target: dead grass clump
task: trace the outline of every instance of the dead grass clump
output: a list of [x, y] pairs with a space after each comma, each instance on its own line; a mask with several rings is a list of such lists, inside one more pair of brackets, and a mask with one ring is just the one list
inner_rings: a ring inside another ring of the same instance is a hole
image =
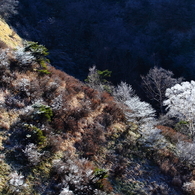
[[70, 82], [66, 83], [66, 90], [67, 90], [69, 94], [75, 95], [80, 92], [82, 91], [82, 87], [81, 86], [79, 82], [78, 84], [78, 81], [73, 80]]
[[94, 88], [87, 87], [89, 86], [84, 85], [83, 87], [82, 85], [82, 89], [88, 98], [92, 100], [95, 99], [99, 99], [99, 92], [98, 91], [93, 89]]
[[54, 130], [54, 132], [58, 132], [59, 130], [59, 132], [64, 130], [65, 126], [64, 128], [64, 121], [61, 117], [55, 116], [57, 117], [54, 116], [52, 121], [52, 125]]
[[118, 105], [117, 103], [110, 101], [112, 102], [108, 102], [106, 106], [104, 108], [103, 112], [107, 113], [113, 117], [113, 122], [116, 121], [116, 122], [119, 121], [125, 121], [125, 115], [123, 111]]
[[30, 99], [33, 103], [34, 102], [37, 100], [41, 99], [41, 98], [43, 95], [43, 90], [40, 89], [39, 81], [35, 78], [36, 79], [31, 80], [30, 86], [31, 84], [31, 86], [29, 90], [30, 95]]
[[67, 133], [67, 131], [74, 132], [78, 131], [78, 123], [77, 119], [71, 116], [69, 116], [65, 119], [67, 120], [64, 120], [64, 129]]
[[102, 103], [113, 102], [114, 100], [114, 99], [109, 93], [105, 92], [104, 91], [101, 95], [101, 99]]
[[55, 153], [56, 152], [61, 150], [61, 145], [63, 144], [64, 140], [61, 135], [57, 134], [52, 134], [47, 137], [47, 138], [50, 148], [51, 146], [51, 151]]
[[81, 156], [87, 158], [91, 159], [94, 157], [92, 156], [98, 155], [100, 151], [100, 147], [102, 147], [106, 140], [105, 137], [104, 133], [104, 129], [101, 125], [96, 123], [97, 124], [91, 125], [89, 125], [88, 128], [84, 129], [84, 132], [82, 136], [82, 139], [75, 144], [76, 148], [84, 155]]
[[192, 142], [191, 138], [190, 140], [186, 135], [182, 135], [184, 134], [178, 132], [171, 128], [166, 126], [159, 125], [156, 127], [162, 131], [162, 135], [163, 135], [169, 140], [173, 143], [177, 143], [179, 141], [177, 140]]
[[101, 103], [101, 100], [97, 98], [95, 99], [91, 99], [91, 109], [93, 110], [97, 109], [98, 105], [99, 107]]
[[[183, 183], [190, 180], [190, 179], [194, 179], [193, 172], [193, 168], [191, 168], [183, 164], [178, 157], [174, 155], [171, 151], [167, 150], [157, 150], [153, 155], [154, 161], [158, 164], [162, 171], [162, 172], [171, 176], [172, 176], [173, 180], [172, 179], [173, 185], [178, 185], [178, 182], [182, 182]], [[179, 181], [178, 179], [179, 177]]]
[[165, 160], [161, 162], [160, 167], [163, 173], [168, 174], [168, 173], [172, 175], [172, 176], [176, 176], [177, 175], [177, 171], [174, 165], [168, 160]]
[[7, 45], [4, 41], [0, 40], [0, 41], [0, 47], [1, 49], [5, 49], [9, 47]]
[[94, 120], [94, 122], [98, 122], [100, 124], [105, 128], [109, 127], [113, 122], [113, 118], [112, 115], [111, 115], [107, 113], [101, 113], [101, 114], [97, 116]]
[[54, 77], [52, 76], [60, 78], [60, 80], [64, 81], [67, 80], [67, 77], [71, 77], [64, 72], [60, 70], [59, 70], [52, 66], [48, 66], [48, 71], [51, 72], [51, 77]]

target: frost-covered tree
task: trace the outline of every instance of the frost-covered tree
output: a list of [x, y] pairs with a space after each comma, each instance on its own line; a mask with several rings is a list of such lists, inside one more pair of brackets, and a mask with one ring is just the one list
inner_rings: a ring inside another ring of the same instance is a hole
[[151, 106], [149, 103], [139, 100], [141, 99], [137, 96], [135, 96], [126, 101], [125, 103], [128, 107], [130, 110], [126, 112], [126, 115], [129, 121], [134, 121], [136, 119], [137, 121], [144, 122], [151, 120], [155, 115], [155, 111]]
[[167, 89], [165, 95], [168, 99], [164, 101], [164, 105], [167, 106], [168, 113], [166, 113], [170, 116], [172, 116], [177, 118], [180, 120], [186, 121], [188, 126], [190, 135], [193, 137], [194, 137], [195, 131], [195, 81], [190, 81], [192, 82], [182, 82], [181, 84], [177, 84], [172, 87]]
[[114, 89], [113, 94], [113, 95], [117, 101], [121, 102], [125, 102], [126, 101], [131, 97], [134, 95], [134, 89], [133, 91], [132, 86], [124, 82], [122, 82]]
[[135, 121], [144, 122], [148, 121], [154, 117], [155, 115], [155, 111], [149, 103], [140, 100], [140, 99], [134, 92], [131, 86], [131, 85], [128, 84], [124, 82], [121, 82], [114, 90], [113, 95], [115, 99], [119, 102], [121, 102], [127, 106], [129, 108], [125, 110], [125, 112], [126, 116], [129, 121]]
[[146, 76], [142, 76], [141, 75], [143, 88], [148, 98], [153, 101], [157, 103], [157, 107], [159, 108], [161, 113], [163, 113], [164, 109], [163, 108], [163, 102], [165, 99], [165, 92], [167, 88], [169, 88], [178, 83], [181, 83], [182, 79], [182, 78], [177, 79], [172, 77], [174, 76], [173, 72], [166, 70], [162, 68], [154, 67], [154, 68], [149, 70], [148, 74]]

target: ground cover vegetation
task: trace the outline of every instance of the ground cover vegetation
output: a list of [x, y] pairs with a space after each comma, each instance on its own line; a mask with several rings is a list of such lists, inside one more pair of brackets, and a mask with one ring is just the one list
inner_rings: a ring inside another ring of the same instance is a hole
[[[84, 83], [51, 66], [46, 59], [47, 51], [45, 47], [34, 42], [24, 42], [24, 46], [15, 49], [5, 48], [0, 49], [0, 77], [1, 81], [0, 90], [0, 148], [1, 166], [0, 173], [1, 177], [0, 190], [1, 194], [60, 194], [146, 194], [193, 194], [194, 190], [194, 164], [193, 141], [194, 135], [189, 127], [190, 119], [182, 117], [169, 123], [178, 127], [174, 129], [166, 126], [168, 119], [157, 120], [155, 111], [150, 104], [141, 100], [136, 94], [131, 85], [123, 82], [116, 87], [106, 80], [106, 76], [110, 76], [111, 72], [107, 71], [98, 71], [95, 67], [91, 68], [88, 78]], [[170, 99], [169, 95], [179, 84], [167, 89], [165, 95], [168, 99], [165, 103]], [[43, 73], [37, 70], [42, 69], [42, 59], [48, 72]], [[180, 86], [186, 86], [189, 91], [194, 86], [184, 82]], [[167, 119], [170, 113], [174, 114], [170, 106]], [[175, 111], [175, 118], [179, 115]]]

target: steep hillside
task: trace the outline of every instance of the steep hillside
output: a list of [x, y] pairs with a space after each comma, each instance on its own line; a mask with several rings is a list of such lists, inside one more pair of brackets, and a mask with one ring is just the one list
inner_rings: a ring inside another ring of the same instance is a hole
[[2, 20], [0, 20], [0, 48], [2, 48], [3, 46], [3, 48], [7, 47], [14, 48], [18, 46], [22, 46], [22, 40], [13, 29], [10, 28], [9, 25]]
[[151, 195], [160, 194], [180, 195], [185, 194], [194, 194], [194, 182], [195, 178], [194, 167], [176, 156], [174, 151], [178, 136], [188, 143], [192, 142], [187, 136], [179, 134], [172, 129], [163, 126], [159, 126], [153, 117], [146, 118], [145, 110], [141, 111], [140, 108], [133, 109], [140, 103], [142, 109], [148, 109], [148, 104], [141, 102], [137, 97], [132, 97], [132, 109], [123, 104], [106, 92], [101, 92], [91, 88], [73, 77], [51, 66], [46, 57], [48, 53], [45, 47], [33, 42], [24, 42], [24, 46], [16, 49], [4, 48], [0, 50], [0, 177], [0, 193], [6, 195], [16, 194], [25, 195], [30, 194], [39, 195], [65, 195], [82, 194], [89, 195], [96, 194], [100, 195], [113, 194]]

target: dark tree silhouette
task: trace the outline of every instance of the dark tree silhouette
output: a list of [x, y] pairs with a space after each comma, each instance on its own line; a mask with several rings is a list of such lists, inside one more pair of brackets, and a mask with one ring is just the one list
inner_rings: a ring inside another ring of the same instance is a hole
[[178, 79], [172, 77], [174, 76], [173, 72], [166, 70], [162, 68], [154, 67], [154, 68], [149, 70], [148, 74], [145, 76], [141, 76], [142, 80], [142, 85], [145, 92], [148, 98], [156, 103], [159, 110], [162, 114], [164, 112], [163, 103], [163, 102], [165, 99], [165, 93], [166, 89], [171, 87], [178, 83], [180, 83], [182, 82], [182, 78], [178, 78]]

